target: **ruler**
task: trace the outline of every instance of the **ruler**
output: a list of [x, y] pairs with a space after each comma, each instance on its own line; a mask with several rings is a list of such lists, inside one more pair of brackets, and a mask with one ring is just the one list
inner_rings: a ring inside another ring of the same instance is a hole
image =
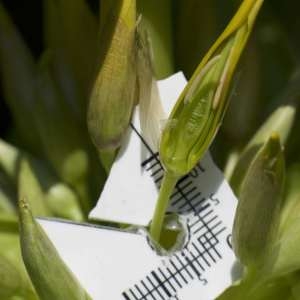
[[[168, 212], [174, 212], [183, 217], [187, 230], [187, 235], [185, 243], [182, 249], [164, 260], [161, 266], [148, 272], [145, 276], [126, 291], [122, 293], [125, 300], [144, 300], [151, 299], [156, 300], [179, 299], [178, 294], [181, 289], [189, 286], [192, 282], [196, 282], [204, 286], [208, 285], [208, 280], [205, 275], [206, 271], [216, 266], [220, 260], [225, 259], [222, 254], [226, 248], [231, 250], [231, 227], [229, 222], [223, 221], [222, 214], [217, 207], [221, 205], [221, 201], [212, 190], [208, 197], [204, 196], [199, 185], [199, 178], [207, 176], [206, 171], [206, 167], [199, 163], [190, 173], [179, 180], [172, 195]], [[160, 162], [158, 153], [154, 153], [136, 127], [131, 123], [133, 134], [137, 135], [151, 156], [141, 163], [141, 167], [147, 172], [159, 189], [164, 175], [164, 170]], [[208, 154], [204, 161], [204, 165], [211, 165], [212, 161]]]
[[[232, 282], [231, 273], [235, 260], [231, 247], [231, 232], [236, 200], [230, 188], [208, 153], [190, 173], [179, 180], [172, 194], [168, 211], [178, 214], [185, 230], [184, 244], [175, 252], [163, 255], [159, 254], [153, 247], [145, 229], [151, 220], [164, 172], [157, 153], [148, 145], [146, 139], [142, 136], [137, 113], [136, 113], [127, 135], [126, 142], [121, 150], [98, 202], [89, 216], [93, 219], [132, 224], [132, 231], [119, 230], [107, 227], [86, 225], [49, 220], [39, 220], [54, 243], [63, 259], [90, 293], [94, 299], [121, 300], [162, 300], [173, 299], [184, 300], [213, 299]], [[185, 84], [182, 74], [177, 74], [161, 82], [159, 88], [163, 99], [167, 105], [166, 112], [172, 106]]]

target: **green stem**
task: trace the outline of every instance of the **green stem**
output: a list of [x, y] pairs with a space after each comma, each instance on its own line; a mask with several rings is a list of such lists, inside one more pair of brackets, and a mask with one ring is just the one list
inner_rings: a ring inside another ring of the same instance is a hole
[[159, 195], [154, 214], [150, 227], [150, 235], [154, 241], [159, 242], [164, 220], [165, 213], [168, 206], [169, 200], [175, 186], [179, 178], [177, 176], [173, 176], [166, 172], [163, 179], [160, 190]]

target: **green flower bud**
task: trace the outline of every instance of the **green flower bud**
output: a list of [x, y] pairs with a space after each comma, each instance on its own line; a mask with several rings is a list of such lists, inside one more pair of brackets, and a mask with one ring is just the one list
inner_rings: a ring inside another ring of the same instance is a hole
[[280, 138], [281, 144], [285, 145], [287, 139], [291, 131], [292, 126], [295, 119], [296, 113], [296, 107], [292, 105], [283, 105], [276, 109], [262, 125], [255, 134], [249, 142], [243, 151], [236, 165], [231, 178], [230, 182], [236, 194], [239, 195], [240, 193], [240, 188], [250, 163], [253, 159], [259, 150], [262, 144], [266, 142], [272, 133], [273, 132], [277, 132]]
[[242, 185], [233, 228], [233, 245], [235, 253], [243, 264], [250, 267], [256, 266], [260, 266], [264, 258], [268, 256], [278, 230], [279, 220], [279, 211], [281, 204], [285, 168], [282, 149], [278, 134], [273, 134], [265, 144], [261, 148], [251, 163]]
[[119, 0], [113, 2], [108, 16], [106, 18], [102, 33], [103, 44], [100, 55], [99, 71], [91, 94], [88, 112], [88, 127], [92, 140], [99, 150], [104, 151], [113, 151], [120, 146], [121, 140], [128, 127], [135, 101], [136, 74], [135, 63], [135, 42], [136, 20], [136, 0]]
[[21, 200], [19, 204], [20, 208], [20, 238], [22, 254], [25, 265], [32, 282], [41, 300], [64, 300], [68, 299], [81, 300], [91, 300], [90, 296], [87, 293], [81, 286], [78, 281], [60, 257], [51, 241], [49, 239], [41, 227], [35, 220], [32, 215], [28, 205], [24, 200]]
[[228, 92], [234, 71], [250, 34], [253, 28], [255, 19], [260, 8], [263, 2], [262, 0], [245, 0], [223, 33], [208, 52], [200, 64], [186, 87], [180, 97], [172, 111], [167, 124], [163, 131], [160, 146], [160, 154], [161, 160], [166, 170], [175, 176], [181, 176], [189, 172], [201, 158], [208, 148], [221, 124], [226, 109], [228, 105]]

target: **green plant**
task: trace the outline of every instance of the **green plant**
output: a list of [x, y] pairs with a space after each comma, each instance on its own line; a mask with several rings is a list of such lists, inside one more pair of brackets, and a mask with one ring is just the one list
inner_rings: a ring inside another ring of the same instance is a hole
[[[274, 0], [274, 7], [264, 0], [227, 1], [169, 0], [156, 1], [134, 0], [100, 1], [100, 14], [94, 14], [85, 0], [44, 0], [43, 20], [44, 24], [44, 50], [39, 58], [34, 57], [2, 3], [0, 3], [0, 66], [2, 93], [12, 119], [0, 140], [0, 298], [6, 300], [39, 299], [91, 299], [61, 259], [50, 241], [32, 216], [48, 216], [84, 221], [99, 195], [129, 124], [133, 109], [138, 102], [141, 110], [142, 129], [154, 148], [159, 147], [160, 157], [166, 172], [155, 213], [149, 231], [155, 242], [164, 243], [167, 235], [161, 236], [169, 197], [178, 179], [190, 171], [209, 147], [218, 163], [223, 169], [239, 201], [233, 229], [233, 248], [243, 268], [242, 277], [220, 295], [218, 299], [300, 299], [299, 225], [300, 178], [299, 157], [299, 127], [298, 108], [300, 92], [298, 66], [299, 41], [286, 28], [300, 29], [288, 17], [299, 4], [292, 0], [290, 5]], [[155, 79], [164, 78], [177, 70], [183, 70], [188, 78], [213, 40], [217, 40], [200, 63], [177, 102], [162, 132], [159, 123], [161, 109]], [[239, 3], [240, 8], [221, 36], [217, 37]], [[69, 284], [60, 286], [63, 279]], [[244, 72], [241, 76], [238, 70], [244, 68]], [[259, 11], [257, 24], [253, 26]]]

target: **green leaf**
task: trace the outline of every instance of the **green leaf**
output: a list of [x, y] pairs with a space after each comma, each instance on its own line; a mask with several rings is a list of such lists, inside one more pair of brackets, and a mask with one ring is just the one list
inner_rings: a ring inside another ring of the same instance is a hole
[[25, 157], [20, 159], [18, 185], [18, 199], [29, 199], [26, 201], [30, 201], [30, 205], [34, 213], [39, 216], [49, 216], [50, 212], [45, 200], [42, 186], [40, 184], [39, 180], [34, 172], [33, 166], [30, 164], [29, 160]]
[[1, 255], [0, 256], [0, 298], [3, 299], [8, 299], [13, 296], [17, 295], [20, 292], [22, 284], [22, 279], [20, 276], [18, 271], [12, 263], [7, 259]]
[[0, 213], [4, 212], [10, 214], [14, 214], [15, 212], [14, 204], [16, 201], [16, 195], [10, 182], [6, 175], [1, 171], [1, 166], [0, 169]]
[[39, 147], [39, 139], [33, 116], [35, 112], [36, 99], [35, 90], [35, 81], [36, 71], [34, 61], [31, 54], [4, 8], [0, 2], [0, 68], [4, 97], [11, 111], [17, 130], [19, 136], [24, 144], [32, 150], [38, 151]]
[[285, 280], [281, 280], [270, 282], [259, 282], [259, 277], [255, 277], [249, 281], [247, 279], [240, 282], [234, 284], [225, 290], [221, 295], [216, 298], [216, 300], [238, 300], [242, 299], [247, 300], [279, 300], [286, 299], [293, 300], [290, 288], [284, 281]]
[[17, 233], [18, 231], [18, 225], [17, 216], [14, 215], [1, 212], [0, 213], [0, 225], [1, 231], [8, 233], [8, 232]]
[[[41, 59], [39, 71], [39, 77], [37, 81], [38, 99], [38, 105], [39, 113], [35, 115], [36, 121], [42, 141], [43, 148], [45, 155], [55, 170], [59, 178], [71, 186], [77, 192], [80, 197], [82, 207], [85, 212], [88, 212], [92, 205], [93, 196], [91, 188], [92, 185], [98, 185], [98, 191], [102, 181], [98, 178], [101, 174], [101, 169], [94, 150], [85, 131], [74, 117], [63, 99], [49, 71], [49, 61], [52, 57], [46, 54]], [[95, 177], [89, 175], [96, 173]]]
[[[17, 272], [18, 275], [13, 277], [18, 285], [18, 294], [22, 299], [31, 300], [38, 300], [26, 271], [21, 255], [19, 237], [18, 230], [19, 226], [17, 217], [14, 219], [16, 230], [10, 231], [5, 228], [0, 224], [0, 262], [2, 258], [8, 262], [11, 269], [13, 273]], [[0, 296], [2, 291], [1, 284], [10, 278], [10, 272], [6, 272], [5, 267], [3, 271], [4, 271], [8, 278], [2, 278], [0, 281]], [[0, 299], [7, 300], [11, 300], [15, 298], [2, 298]], [[0, 266], [0, 275], [2, 270]]]
[[20, 203], [20, 239], [23, 259], [28, 273], [37, 292], [41, 300], [64, 300], [68, 299], [81, 300], [91, 300], [90, 297], [63, 261], [52, 243], [47, 236], [40, 225], [34, 219], [27, 203], [21, 200]]
[[270, 138], [261, 148], [251, 163], [242, 185], [235, 217], [233, 229], [233, 247], [236, 255], [243, 264], [251, 269], [260, 267], [272, 248], [277, 233], [279, 222], [279, 212], [281, 203], [285, 169], [284, 159], [282, 150], [278, 135], [273, 134]]
[[[92, 13], [89, 8], [86, 0], [44, 0], [44, 16], [45, 40], [46, 46], [55, 52], [61, 57], [56, 62], [56, 72], [62, 72], [60, 63], [66, 63], [70, 68], [78, 86], [80, 95], [77, 99], [82, 115], [86, 111], [89, 89], [92, 83], [93, 69], [96, 62], [97, 48], [98, 23], [96, 18]], [[62, 85], [62, 89], [68, 89], [68, 86]]]
[[[59, 181], [47, 164], [14, 147], [0, 139], [0, 167], [3, 171], [13, 187], [17, 190], [18, 180], [19, 182], [20, 161], [24, 161], [25, 165], [30, 166], [29, 172], [31, 173], [31, 179], [39, 187], [38, 190], [43, 192], [43, 197], [42, 197], [36, 201], [41, 201], [43, 198], [47, 203], [48, 207], [54, 215], [54, 216], [67, 218], [80, 221], [83, 218], [81, 209], [79, 205], [79, 196], [68, 186]], [[26, 182], [27, 178], [23, 176], [23, 183], [24, 191], [31, 188], [31, 186], [26, 187]]]
[[[218, 36], [217, 27], [218, 23], [217, 10], [217, 5], [212, 1], [186, 0], [174, 0], [174, 17], [175, 29], [173, 33], [175, 46], [174, 48], [176, 65], [177, 69], [182, 70], [187, 78], [190, 77], [197, 66], [201, 58], [214, 41], [213, 39]], [[231, 7], [231, 3], [227, 3], [225, 4]]]

